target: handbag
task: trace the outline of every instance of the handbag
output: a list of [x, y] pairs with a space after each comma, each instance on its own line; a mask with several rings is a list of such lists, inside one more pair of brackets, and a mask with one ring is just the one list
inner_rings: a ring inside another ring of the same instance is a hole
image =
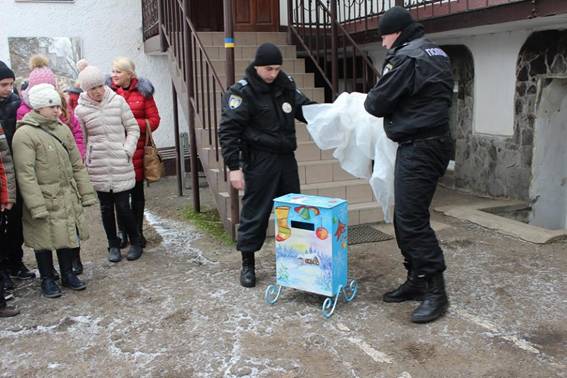
[[148, 120], [146, 118], [146, 137], [144, 147], [144, 155], [143, 160], [144, 176], [147, 182], [150, 183], [158, 181], [161, 177], [165, 175], [165, 170], [161, 155], [156, 147], [153, 139], [152, 134], [151, 128]]

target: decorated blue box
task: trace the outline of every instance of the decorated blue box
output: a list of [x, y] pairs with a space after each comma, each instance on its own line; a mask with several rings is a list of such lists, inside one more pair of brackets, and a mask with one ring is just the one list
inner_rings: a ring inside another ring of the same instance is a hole
[[277, 284], [318, 294], [331, 297], [335, 296], [347, 285], [348, 267], [348, 202], [342, 199], [300, 194], [289, 194], [274, 199], [275, 217], [275, 239]]

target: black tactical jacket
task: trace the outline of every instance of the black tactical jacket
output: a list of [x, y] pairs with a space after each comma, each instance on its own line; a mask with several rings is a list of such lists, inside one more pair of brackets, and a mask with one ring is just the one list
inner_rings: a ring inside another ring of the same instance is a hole
[[387, 135], [391, 140], [399, 142], [436, 136], [445, 134], [449, 132], [448, 119], [452, 99], [453, 83], [452, 72], [449, 58], [437, 45], [422, 37], [410, 41], [389, 51], [384, 62], [382, 76], [368, 94], [365, 104], [366, 110], [371, 114], [378, 117], [384, 117], [384, 129]]
[[293, 79], [282, 71], [272, 84], [265, 83], [257, 74], [254, 68], [251, 64], [246, 70], [244, 78], [229, 88], [223, 100], [223, 106], [219, 132], [219, 137], [224, 161], [230, 170], [240, 169], [240, 153], [255, 149], [270, 152], [276, 154], [289, 154], [294, 152], [297, 146], [294, 119], [304, 122], [301, 106], [314, 103], [298, 90]]
[[13, 136], [15, 132], [16, 126], [16, 118], [17, 110], [20, 105], [20, 99], [18, 95], [14, 93], [6, 98], [0, 98], [0, 123], [1, 123], [8, 141], [8, 145], [12, 148], [12, 142]]

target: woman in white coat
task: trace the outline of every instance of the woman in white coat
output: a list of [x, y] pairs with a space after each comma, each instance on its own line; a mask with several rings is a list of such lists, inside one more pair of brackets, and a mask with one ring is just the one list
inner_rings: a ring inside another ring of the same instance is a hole
[[103, 224], [108, 241], [109, 261], [118, 263], [122, 257], [120, 251], [120, 240], [117, 235], [114, 208], [124, 224], [132, 245], [128, 251], [127, 260], [137, 260], [143, 252], [142, 242], [129, 202], [129, 191], [135, 186], [135, 174], [132, 159], [140, 133], [139, 127], [126, 101], [104, 84], [105, 80], [104, 76], [99, 69], [93, 66], [87, 66], [79, 75], [78, 80], [82, 90], [75, 113], [84, 127], [87, 141], [87, 148], [85, 162], [93, 186], [97, 193], [100, 203]]

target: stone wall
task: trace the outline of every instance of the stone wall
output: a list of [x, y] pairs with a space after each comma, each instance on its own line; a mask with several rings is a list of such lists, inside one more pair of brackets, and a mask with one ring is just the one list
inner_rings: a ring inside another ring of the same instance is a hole
[[517, 79], [515, 101], [514, 135], [509, 137], [475, 134], [472, 129], [473, 89], [473, 81], [474, 73], [472, 57], [463, 52], [466, 48], [444, 47], [453, 60], [455, 78], [459, 81], [459, 91], [457, 125], [455, 132], [456, 143], [455, 186], [475, 193], [498, 197], [504, 197], [527, 200], [531, 178], [531, 169], [537, 85], [541, 76], [567, 74], [567, 31], [544, 31], [533, 33], [526, 41], [519, 54], [516, 75]]

